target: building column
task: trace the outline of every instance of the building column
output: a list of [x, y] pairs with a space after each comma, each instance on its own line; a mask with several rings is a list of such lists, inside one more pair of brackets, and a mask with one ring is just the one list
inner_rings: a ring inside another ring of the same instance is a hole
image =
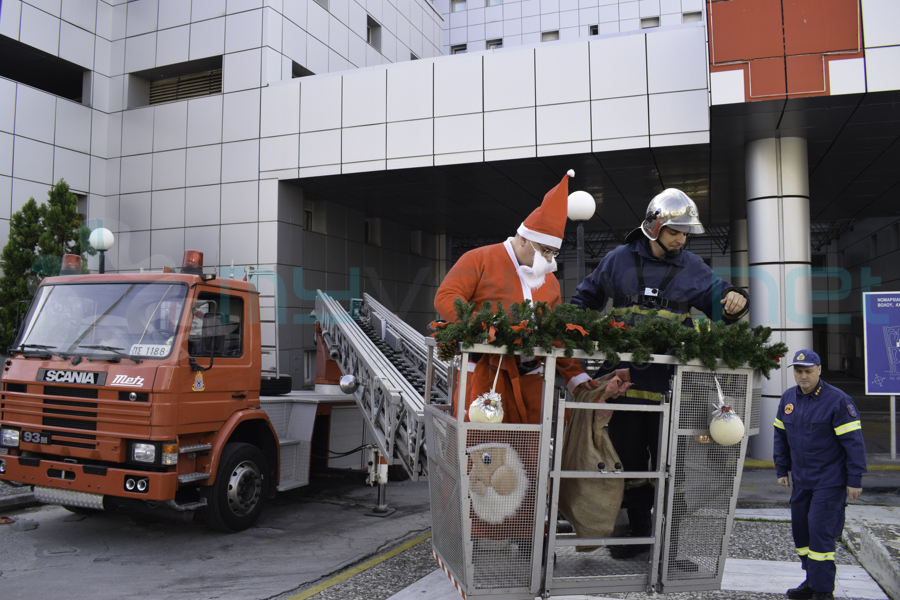
[[749, 291], [749, 277], [746, 275], [748, 266], [747, 229], [747, 218], [742, 219], [732, 219], [730, 223], [729, 236], [730, 259], [732, 274], [727, 280], [733, 285]]
[[773, 456], [774, 422], [780, 398], [784, 391], [795, 384], [792, 372], [787, 368], [796, 350], [812, 347], [812, 307], [810, 284], [811, 263], [807, 142], [801, 138], [769, 138], [748, 143], [745, 147], [748, 244], [748, 264], [750, 271], [750, 323], [752, 327], [763, 325], [773, 329], [771, 342], [784, 342], [789, 348], [788, 354], [781, 362], [781, 369], [771, 371], [769, 380], [762, 378], [762, 393], [760, 434], [751, 438], [750, 454], [755, 459], [771, 461]]

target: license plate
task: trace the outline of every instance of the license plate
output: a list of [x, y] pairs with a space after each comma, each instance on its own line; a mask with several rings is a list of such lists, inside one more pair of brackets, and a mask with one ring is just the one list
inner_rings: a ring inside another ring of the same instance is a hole
[[51, 444], [51, 435], [49, 434], [39, 432], [23, 431], [22, 434], [22, 441], [26, 443], [43, 444]]

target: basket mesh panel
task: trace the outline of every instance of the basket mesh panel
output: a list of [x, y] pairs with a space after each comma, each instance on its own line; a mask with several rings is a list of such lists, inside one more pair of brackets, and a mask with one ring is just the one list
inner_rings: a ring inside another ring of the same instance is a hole
[[752, 397], [750, 421], [749, 429], [756, 433], [759, 432], [761, 416], [761, 403], [762, 387], [758, 388], [754, 387], [752, 391]]
[[429, 457], [429, 486], [432, 520], [432, 543], [445, 564], [462, 584], [465, 584], [465, 577], [462, 527], [461, 504], [463, 495], [461, 489], [461, 472], [459, 467], [456, 428], [456, 421], [446, 415], [426, 411], [426, 425], [428, 429]]
[[553, 582], [638, 579], [649, 575], [649, 550], [640, 553], [632, 558], [626, 559], [613, 559], [607, 548], [602, 547], [590, 552], [577, 552], [576, 547], [568, 546], [556, 547], [553, 574]]
[[731, 406], [744, 423], [748, 423], [746, 412], [746, 402], [748, 383], [748, 375], [721, 371], [715, 373], [683, 370], [681, 372], [681, 404], [677, 424], [678, 429], [691, 430], [708, 429], [712, 413], [718, 400], [718, 396], [714, 378], [718, 379], [727, 404]]
[[[467, 504], [472, 524], [470, 535], [473, 549], [474, 585], [479, 589], [511, 588], [530, 587], [533, 549], [532, 541], [535, 519], [535, 503], [540, 432], [468, 430], [466, 444], [470, 492]], [[500, 494], [491, 485], [502, 481], [518, 483], [512, 493]], [[542, 502], [540, 515], [543, 520], [544, 507]], [[484, 479], [487, 473], [491, 479]]]

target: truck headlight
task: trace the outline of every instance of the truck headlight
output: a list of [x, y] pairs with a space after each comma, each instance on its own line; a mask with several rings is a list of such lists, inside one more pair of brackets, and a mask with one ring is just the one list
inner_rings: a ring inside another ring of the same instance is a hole
[[132, 446], [132, 460], [136, 462], [153, 463], [156, 461], [156, 446], [151, 443], [145, 443], [135, 442]]
[[13, 448], [18, 448], [20, 441], [20, 433], [19, 429], [3, 428], [0, 431], [0, 445]]

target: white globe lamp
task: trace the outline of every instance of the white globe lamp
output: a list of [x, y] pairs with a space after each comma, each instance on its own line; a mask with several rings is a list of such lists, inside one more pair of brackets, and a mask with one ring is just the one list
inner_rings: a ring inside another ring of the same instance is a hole
[[105, 273], [105, 252], [113, 246], [115, 239], [113, 233], [107, 229], [102, 227], [93, 230], [89, 237], [89, 243], [94, 249], [100, 252], [100, 256], [99, 271], [101, 274]]
[[588, 192], [582, 191], [575, 191], [568, 196], [567, 214], [569, 219], [577, 223], [577, 257], [576, 274], [578, 285], [583, 280], [585, 275], [584, 254], [584, 230], [583, 223], [591, 218], [594, 214], [596, 208], [596, 204], [593, 197]]

